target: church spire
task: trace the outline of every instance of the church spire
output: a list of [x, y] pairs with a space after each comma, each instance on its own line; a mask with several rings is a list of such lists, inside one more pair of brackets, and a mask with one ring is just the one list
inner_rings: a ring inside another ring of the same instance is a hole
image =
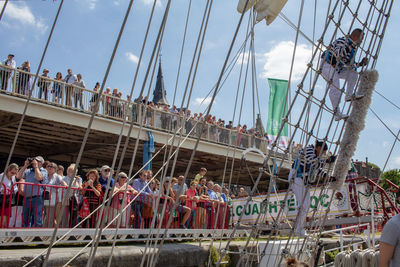
[[160, 53], [159, 67], [158, 71], [156, 84], [155, 88], [153, 92], [153, 102], [154, 104], [158, 104], [159, 103], [163, 105], [167, 105], [169, 104], [167, 99], [166, 97], [166, 93], [164, 85], [162, 70], [161, 63], [161, 55]]

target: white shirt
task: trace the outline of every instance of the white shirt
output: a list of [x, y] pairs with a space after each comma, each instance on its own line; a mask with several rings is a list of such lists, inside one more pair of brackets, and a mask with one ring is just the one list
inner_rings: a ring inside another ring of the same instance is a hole
[[83, 80], [80, 80], [76, 85], [77, 87], [81, 87], [79, 88], [76, 88], [74, 90], [75, 93], [80, 93], [81, 89], [80, 88], [87, 88], [85, 86], [85, 84]]
[[13, 68], [16, 68], [16, 63], [14, 59], [10, 60], [7, 59], [5, 62], [5, 65]]
[[[16, 181], [15, 176], [13, 176], [12, 175], [11, 180], [6, 176], [5, 177], [4, 173], [0, 174], [0, 182], [3, 176], [4, 176], [3, 184], [4, 184], [7, 190], [7, 191], [11, 190], [12, 186]], [[0, 192], [3, 193], [4, 193], [4, 187], [2, 184], [0, 187]]]
[[[170, 113], [174, 114], [178, 114], [179, 113], [178, 110], [174, 109], [176, 110], [173, 109], [170, 109]], [[173, 115], [172, 117], [174, 122], [175, 121], [177, 120], [177, 115]]]
[[76, 80], [77, 82], [77, 78], [76, 75], [73, 74], [71, 75], [68, 74], [65, 78], [64, 81], [68, 84], [73, 84]]

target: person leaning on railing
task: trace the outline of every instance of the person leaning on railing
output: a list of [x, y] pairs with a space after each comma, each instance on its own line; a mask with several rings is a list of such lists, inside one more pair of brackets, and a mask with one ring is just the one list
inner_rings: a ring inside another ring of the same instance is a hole
[[11, 206], [11, 216], [10, 218], [8, 228], [12, 228], [16, 227], [21, 229], [22, 225], [23, 210], [24, 200], [25, 181], [23, 178], [19, 179], [18, 178], [16, 174], [16, 184], [13, 185], [13, 189], [12, 191], [14, 194], [13, 199], [14, 197], [14, 199]]
[[[121, 218], [115, 220], [112, 224], [115, 228], [119, 219], [121, 228], [126, 228], [129, 226], [131, 214], [131, 208], [129, 207], [123, 210], [130, 202], [130, 198], [133, 198], [138, 192], [131, 186], [127, 183], [128, 177], [126, 173], [120, 172], [117, 176], [117, 181], [114, 190], [114, 196], [112, 201], [113, 217], [114, 218], [116, 217], [121, 209]], [[124, 199], [124, 194], [125, 189], [128, 190]]]
[[152, 201], [152, 197], [153, 195], [149, 187], [149, 185], [147, 181], [147, 172], [146, 170], [142, 170], [139, 174], [139, 178], [136, 178], [133, 182], [132, 186], [138, 193], [139, 194], [134, 202], [131, 206], [132, 212], [134, 216], [134, 223], [133, 227], [136, 228], [141, 228], [141, 225], [143, 219], [146, 226], [147, 223], [148, 225], [148, 218], [144, 218], [143, 214], [145, 205], [151, 205]]
[[37, 84], [37, 85], [39, 88], [39, 92], [38, 99], [42, 99], [42, 93], [44, 97], [45, 102], [46, 101], [48, 100], [48, 94], [50, 90], [51, 82], [49, 79], [50, 77], [48, 76], [49, 70], [44, 68], [43, 73], [39, 78]]
[[62, 198], [62, 191], [58, 188], [50, 186], [62, 186], [66, 187], [68, 185], [64, 181], [62, 176], [61, 176], [56, 173], [57, 169], [57, 164], [53, 162], [45, 166], [48, 173], [48, 178], [49, 182], [48, 183], [49, 187], [46, 187], [44, 194], [44, 207], [45, 205], [44, 214], [44, 227], [53, 227], [56, 223], [56, 219], [58, 215], [61, 210]]
[[83, 93], [81, 88], [86, 88], [84, 81], [82, 80], [82, 76], [81, 74], [77, 74], [77, 79], [74, 83], [73, 95], [74, 103], [75, 108], [78, 108], [78, 103], [79, 101], [80, 109], [83, 110], [84, 110], [83, 101]]
[[161, 223], [163, 228], [165, 228], [169, 219], [169, 216], [171, 216], [171, 207], [174, 205], [175, 201], [174, 199], [175, 195], [172, 189], [172, 185], [169, 185], [172, 181], [171, 177], [165, 177], [163, 185], [161, 189], [161, 196], [159, 202], [158, 213], [161, 215], [165, 204], [165, 208], [164, 215], [161, 219]]
[[[99, 182], [99, 174], [97, 170], [91, 168], [86, 175], [87, 181], [83, 182], [81, 193], [83, 196], [88, 206], [90, 214], [101, 204], [102, 194], [103, 194], [101, 186]], [[98, 216], [98, 212], [93, 213], [83, 225], [84, 228], [88, 227], [89, 228], [95, 228], [97, 222]]]
[[10, 78], [12, 75], [12, 71], [5, 67], [14, 68], [16, 68], [16, 63], [14, 59], [14, 55], [13, 54], [9, 54], [7, 58], [2, 64], [2, 65], [5, 66], [4, 68], [0, 68], [0, 89], [6, 91], [8, 86], [8, 82]]
[[11, 214], [12, 197], [14, 193], [13, 191], [14, 189], [13, 185], [17, 182], [15, 177], [18, 172], [18, 165], [14, 163], [8, 166], [5, 172], [0, 174], [0, 181], [3, 180], [3, 182], [0, 186], [0, 228], [7, 228]]
[[[17, 179], [24, 178], [26, 183], [31, 183], [25, 186], [24, 193], [23, 221], [23, 227], [42, 227], [43, 201], [42, 194], [43, 196], [43, 187], [40, 185], [46, 185], [48, 182], [48, 175], [47, 171], [42, 167], [44, 160], [42, 156], [38, 156], [34, 158], [28, 158], [18, 172]], [[31, 168], [27, 167], [31, 166]]]
[[178, 201], [178, 206], [177, 204], [176, 212], [178, 215], [179, 228], [187, 228], [187, 221], [189, 218], [191, 214], [191, 209], [187, 206], [186, 205], [186, 201], [187, 195], [186, 197], [187, 185], [182, 181], [184, 180], [184, 176], [182, 175], [178, 177], [178, 183], [174, 184], [172, 188], [174, 193], [174, 197], [175, 201]]
[[24, 95], [27, 95], [30, 91], [30, 73], [29, 75], [30, 69], [30, 63], [29, 61], [25, 61], [21, 66], [16, 69], [22, 70], [17, 72], [16, 85], [16, 93]]
[[[112, 193], [114, 193], [110, 190], [113, 188], [115, 180], [112, 178], [113, 170], [107, 165], [103, 165], [100, 170], [99, 183], [101, 184], [101, 188], [103, 193], [103, 196], [107, 199], [111, 198]], [[107, 220], [107, 224], [112, 218], [112, 214], [111, 209], [108, 203], [106, 204], [104, 208], [104, 213], [106, 217], [105, 217]]]
[[107, 87], [105, 91], [104, 90], [102, 98], [103, 106], [103, 111], [104, 115], [110, 116], [111, 114], [111, 97], [110, 99], [111, 93], [111, 88], [109, 87]]
[[62, 74], [61, 72], [57, 72], [56, 76], [53, 83], [53, 87], [51, 91], [51, 92], [53, 95], [53, 102], [60, 104], [62, 104], [63, 90], [63, 79]]
[[69, 69], [67, 70], [68, 74], [65, 76], [64, 81], [67, 85], [66, 87], [65, 85], [65, 105], [70, 106], [72, 106], [71, 95], [72, 97], [73, 88], [73, 84], [78, 80], [76, 75], [73, 74], [71, 69]]
[[198, 184], [197, 182], [193, 180], [190, 184], [190, 186], [186, 191], [186, 206], [191, 209], [191, 213], [189, 218], [187, 222], [187, 227], [189, 228], [193, 228], [194, 224], [194, 220], [196, 212], [197, 203], [199, 200], [199, 198], [198, 193], [196, 189]]
[[201, 177], [199, 181], [199, 186], [197, 186], [197, 188], [199, 199], [196, 210], [195, 219], [195, 228], [197, 229], [201, 229], [205, 228], [206, 224], [207, 215], [207, 211], [210, 210], [211, 206], [209, 202], [210, 200], [206, 184], [206, 180], [207, 181], [205, 177]]
[[[71, 193], [67, 196], [68, 200], [65, 215], [65, 219], [61, 222], [64, 228], [65, 227], [71, 227], [75, 226], [78, 222], [78, 212], [79, 194], [78, 190], [82, 188], [82, 181], [81, 177], [77, 176], [74, 176], [74, 172], [75, 164], [71, 164], [67, 169], [67, 174], [68, 175], [64, 176], [63, 180], [68, 186], [71, 181], [72, 178]], [[66, 191], [66, 189], [63, 193], [63, 197], [65, 197]], [[78, 169], [75, 171], [78, 172]]]
[[[98, 82], [97, 81], [93, 90], [93, 94], [90, 100], [90, 110], [92, 113], [94, 109], [97, 101], [99, 97], [100, 87], [100, 83]], [[99, 104], [96, 110], [96, 114], [98, 111], [100, 106]]]

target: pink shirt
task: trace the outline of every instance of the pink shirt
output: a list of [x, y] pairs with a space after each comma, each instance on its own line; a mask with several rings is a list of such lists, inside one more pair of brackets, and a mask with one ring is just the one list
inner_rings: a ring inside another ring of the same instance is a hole
[[[123, 199], [124, 191], [125, 190], [122, 190], [113, 197], [112, 206], [113, 208], [118, 209], [119, 209], [122, 204], [124, 204], [124, 208], [129, 202], [130, 198], [132, 195], [130, 191], [130, 190], [134, 190], [133, 189], [129, 184], [128, 186], [128, 190], [125, 199]], [[119, 189], [120, 187], [119, 183], [116, 183], [115, 188]]]
[[186, 202], [186, 206], [190, 208], [190, 209], [194, 209], [197, 207], [193, 204], [195, 203], [194, 200], [189, 200], [192, 199], [193, 199], [194, 195], [195, 197], [197, 192], [196, 190], [188, 189], [186, 192], [187, 198]]

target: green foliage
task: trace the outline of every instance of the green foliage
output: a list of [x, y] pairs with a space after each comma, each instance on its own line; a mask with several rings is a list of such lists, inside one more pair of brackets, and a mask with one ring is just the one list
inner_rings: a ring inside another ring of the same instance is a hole
[[334, 250], [332, 251], [326, 252], [325, 255], [326, 263], [332, 262], [334, 261], [336, 257], [339, 252], [339, 250]]
[[[216, 247], [212, 246], [211, 246], [209, 250], [209, 252], [211, 255], [211, 266], [208, 267], [211, 267], [216, 266], [220, 257], [219, 251], [218, 251]], [[225, 267], [231, 266], [230, 265], [230, 258], [229, 254], [227, 254], [222, 258], [220, 266]]]
[[[383, 173], [382, 176], [382, 181], [389, 180], [392, 182], [397, 185], [400, 185], [400, 171], [396, 169], [392, 169], [394, 170], [389, 170]], [[383, 181], [382, 186], [385, 188], [383, 189], [387, 189], [388, 188], [388, 184], [384, 182]]]

